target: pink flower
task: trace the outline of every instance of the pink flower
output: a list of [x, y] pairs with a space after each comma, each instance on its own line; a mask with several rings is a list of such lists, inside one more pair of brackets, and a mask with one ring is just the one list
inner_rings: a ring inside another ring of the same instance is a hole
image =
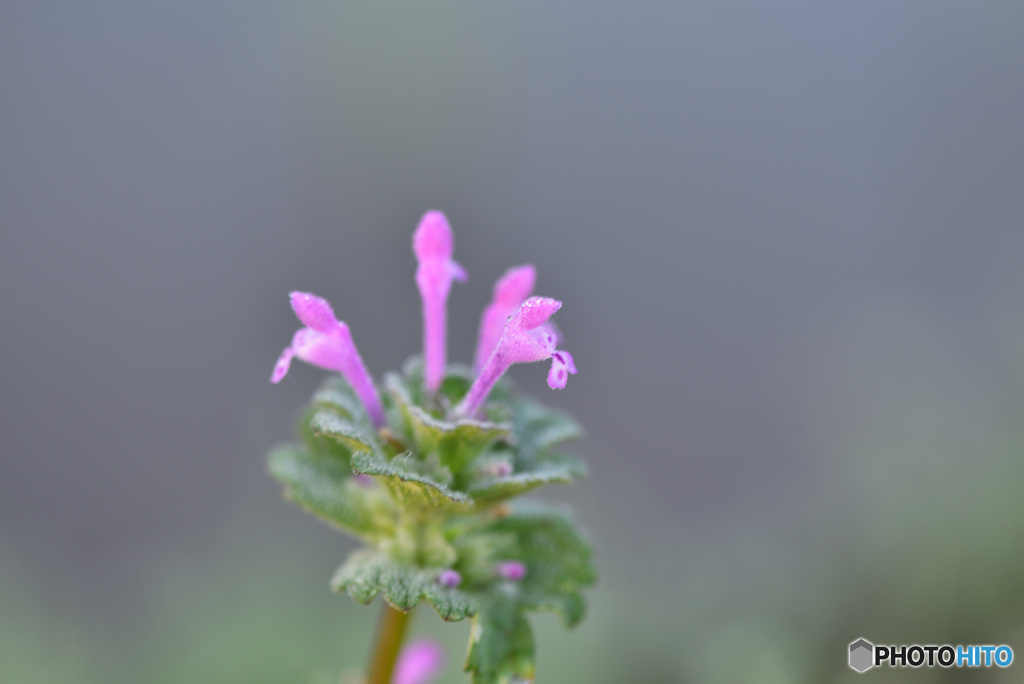
[[456, 415], [473, 416], [483, 404], [494, 385], [513, 363], [526, 363], [552, 359], [552, 367], [548, 377], [548, 384], [553, 389], [565, 388], [568, 373], [574, 375], [577, 371], [571, 355], [563, 350], [556, 350], [557, 335], [551, 327], [544, 325], [551, 316], [561, 307], [562, 303], [554, 299], [534, 296], [526, 300], [506, 324], [498, 344], [487, 360], [462, 402], [455, 409]]
[[440, 645], [436, 642], [424, 639], [412, 642], [401, 651], [397, 662], [391, 684], [427, 684], [435, 679], [442, 668], [444, 663], [444, 652]]
[[509, 269], [495, 284], [491, 303], [486, 307], [482, 315], [475, 358], [475, 367], [478, 373], [482, 368], [498, 343], [508, 318], [518, 310], [524, 301], [532, 292], [536, 278], [535, 268], [528, 264]]
[[325, 299], [309, 293], [291, 292], [291, 306], [304, 326], [294, 334], [291, 345], [284, 349], [275, 365], [270, 381], [274, 383], [280, 382], [288, 372], [292, 358], [296, 357], [312, 365], [342, 373], [348, 381], [364, 405], [374, 423], [379, 426], [384, 424], [384, 412], [379, 395], [352, 339], [348, 326], [343, 322], [337, 320], [331, 306]]
[[519, 561], [504, 561], [497, 564], [495, 569], [497, 574], [503, 579], [510, 581], [520, 581], [526, 576], [526, 565]]
[[428, 211], [421, 220], [413, 236], [413, 250], [419, 263], [415, 278], [420, 291], [423, 304], [424, 338], [425, 386], [428, 392], [436, 392], [442, 382], [446, 361], [446, 311], [447, 301], [453, 279], [464, 283], [468, 278], [466, 271], [452, 259], [453, 247], [452, 231], [446, 217], [440, 211]]

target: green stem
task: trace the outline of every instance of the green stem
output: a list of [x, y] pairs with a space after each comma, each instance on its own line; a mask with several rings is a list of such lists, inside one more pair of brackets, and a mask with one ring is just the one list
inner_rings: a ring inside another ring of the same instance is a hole
[[411, 612], [407, 613], [399, 611], [384, 602], [379, 625], [377, 639], [370, 663], [367, 684], [390, 684], [394, 668]]

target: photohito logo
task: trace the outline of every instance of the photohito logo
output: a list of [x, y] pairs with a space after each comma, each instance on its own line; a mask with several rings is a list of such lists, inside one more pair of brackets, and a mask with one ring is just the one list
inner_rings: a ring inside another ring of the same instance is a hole
[[939, 666], [944, 668], [957, 667], [1009, 667], [1013, 661], [1013, 651], [1008, 645], [875, 645], [862, 637], [849, 644], [848, 663], [853, 670], [862, 673], [876, 666], [903, 667]]

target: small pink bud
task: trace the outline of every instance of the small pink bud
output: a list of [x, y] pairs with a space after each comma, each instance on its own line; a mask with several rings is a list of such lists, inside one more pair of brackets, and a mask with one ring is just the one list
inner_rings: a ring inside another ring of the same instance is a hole
[[501, 461], [490, 466], [489, 471], [491, 475], [498, 477], [505, 477], [512, 474], [513, 468], [511, 464], [505, 461]]
[[445, 569], [438, 573], [437, 580], [440, 585], [449, 588], [453, 588], [459, 586], [462, 581], [462, 577], [457, 571], [450, 569]]
[[412, 642], [401, 651], [398, 658], [391, 684], [428, 684], [436, 679], [444, 663], [444, 652], [441, 646], [433, 641], [424, 639]]
[[504, 561], [497, 564], [496, 569], [496, 573], [502, 578], [509, 581], [520, 581], [526, 576], [526, 565], [519, 561]]

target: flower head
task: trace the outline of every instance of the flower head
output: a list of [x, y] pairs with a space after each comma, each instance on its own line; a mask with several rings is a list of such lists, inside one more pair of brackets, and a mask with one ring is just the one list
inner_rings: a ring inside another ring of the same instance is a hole
[[478, 373], [482, 368], [498, 343], [508, 318], [518, 310], [524, 301], [532, 292], [536, 278], [536, 269], [531, 265], [527, 264], [509, 269], [495, 284], [491, 303], [486, 307], [482, 315], [475, 359], [475, 367]]
[[554, 299], [534, 296], [527, 299], [507, 322], [498, 343], [481, 370], [462, 402], [456, 409], [456, 413], [463, 416], [472, 416], [483, 404], [494, 385], [513, 363], [526, 363], [552, 359], [552, 367], [548, 377], [548, 384], [553, 389], [565, 388], [568, 374], [577, 373], [571, 354], [556, 348], [558, 336], [552, 327], [544, 325], [553, 314], [561, 307], [562, 303]]
[[422, 218], [413, 236], [413, 250], [419, 263], [415, 278], [420, 291], [423, 305], [424, 337], [425, 383], [428, 392], [436, 392], [440, 386], [446, 362], [446, 312], [447, 300], [453, 279], [463, 282], [469, 278], [466, 271], [452, 259], [453, 243], [451, 228], [444, 214], [438, 211], [429, 211]]
[[435, 679], [442, 668], [444, 663], [444, 652], [440, 645], [433, 641], [424, 639], [412, 642], [403, 649], [398, 658], [391, 684], [427, 684]]
[[[492, 301], [482, 314], [475, 360], [477, 376], [466, 395], [454, 410], [454, 416], [472, 416], [480, 409], [494, 385], [512, 364], [552, 359], [547, 382], [552, 389], [565, 388], [569, 374], [577, 373], [572, 354], [556, 348], [559, 335], [548, 319], [562, 306], [560, 301], [544, 297], [528, 297], [536, 281], [536, 271], [531, 264], [510, 268], [495, 284]], [[296, 357], [322, 368], [339, 371], [345, 376], [379, 428], [386, 420], [380, 397], [352, 339], [348, 326], [337, 319], [327, 300], [308, 293], [292, 292], [291, 297], [292, 308], [305, 326], [296, 332], [291, 343], [281, 354], [272, 372], [271, 383], [277, 383], [287, 374], [292, 359]], [[465, 281], [468, 277], [465, 270], [452, 259], [454, 246], [451, 228], [444, 214], [438, 211], [428, 211], [421, 219], [413, 235], [412, 246], [418, 262], [415, 279], [422, 298], [424, 335], [424, 386], [429, 395], [438, 391], [444, 376], [446, 361], [446, 306], [453, 280]]]
[[337, 320], [331, 306], [325, 299], [309, 293], [292, 292], [290, 296], [293, 310], [305, 326], [295, 332], [290, 346], [284, 349], [275, 365], [270, 381], [275, 384], [281, 381], [288, 372], [292, 358], [296, 357], [312, 365], [342, 373], [356, 392], [375, 424], [380, 425], [384, 424], [384, 413], [379, 395], [353, 341], [348, 326], [343, 322]]

